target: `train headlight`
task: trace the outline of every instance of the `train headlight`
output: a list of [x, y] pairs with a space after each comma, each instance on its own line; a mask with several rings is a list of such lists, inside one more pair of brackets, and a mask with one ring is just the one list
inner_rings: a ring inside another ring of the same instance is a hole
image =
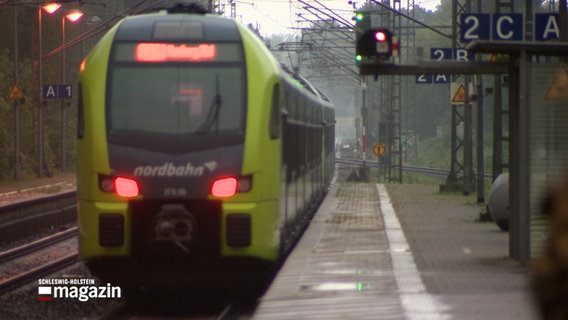
[[240, 193], [249, 192], [252, 188], [252, 176], [248, 175], [248, 176], [239, 177], [238, 179], [237, 186], [237, 192]]
[[102, 191], [108, 193], [113, 193], [115, 189], [114, 186], [114, 181], [113, 177], [109, 176], [101, 176], [99, 179], [99, 187], [101, 190]]
[[210, 193], [212, 196], [220, 198], [226, 198], [234, 196], [237, 193], [242, 193], [249, 192], [252, 188], [252, 175], [245, 175], [247, 176], [233, 177], [228, 177], [220, 178], [214, 181], [211, 186]]
[[138, 183], [136, 180], [129, 178], [103, 175], [99, 175], [99, 187], [101, 191], [108, 193], [114, 193], [121, 197], [126, 198], [130, 198], [138, 196], [140, 193]]

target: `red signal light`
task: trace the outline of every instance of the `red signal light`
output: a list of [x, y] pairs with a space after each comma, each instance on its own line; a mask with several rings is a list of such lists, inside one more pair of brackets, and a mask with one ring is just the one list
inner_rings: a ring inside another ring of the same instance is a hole
[[137, 181], [129, 178], [121, 177], [117, 177], [114, 181], [114, 188], [117, 195], [121, 197], [128, 198], [135, 197], [139, 195], [139, 189]]
[[385, 32], [381, 31], [379, 31], [375, 33], [375, 39], [379, 42], [385, 42], [387, 40], [387, 36]]
[[370, 59], [378, 58], [383, 60], [392, 57], [393, 49], [394, 35], [387, 29], [368, 29], [357, 39], [356, 46], [356, 57], [361, 56], [356, 60], [360, 62], [365, 60], [365, 58]]
[[233, 177], [226, 178], [222, 178], [214, 181], [211, 188], [211, 194], [216, 197], [223, 198], [231, 197], [236, 194], [237, 190], [237, 179]]

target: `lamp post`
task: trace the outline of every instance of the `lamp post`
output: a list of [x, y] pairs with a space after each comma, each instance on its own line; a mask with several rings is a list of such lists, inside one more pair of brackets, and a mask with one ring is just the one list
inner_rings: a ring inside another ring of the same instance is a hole
[[43, 177], [44, 154], [43, 129], [43, 84], [42, 61], [43, 50], [42, 43], [42, 10], [48, 13], [51, 15], [58, 11], [61, 7], [61, 4], [55, 3], [48, 3], [42, 6], [38, 10], [38, 31], [39, 35], [38, 48], [39, 52], [38, 59], [38, 91], [39, 97], [38, 102], [38, 176]]
[[[65, 146], [66, 136], [65, 130], [66, 126], [66, 101], [62, 100], [61, 103], [61, 149], [60, 160], [61, 162], [60, 169], [63, 173], [66, 169], [66, 150]], [[63, 49], [65, 45], [65, 30], [66, 20], [72, 23], [77, 23], [83, 16], [83, 12], [75, 10], [68, 13], [62, 17], [62, 30], [61, 32], [62, 36], [62, 40], [61, 44]], [[66, 79], [66, 56], [65, 49], [61, 50], [61, 75], [62, 79], [61, 83], [65, 85]]]
[[[20, 176], [20, 159], [19, 155], [20, 151], [19, 120], [19, 111], [18, 102], [14, 99], [14, 147], [15, 167], [14, 178], [19, 180]], [[17, 8], [18, 7], [14, 6], [14, 83], [18, 85], [19, 77], [19, 54], [18, 31], [18, 15]]]

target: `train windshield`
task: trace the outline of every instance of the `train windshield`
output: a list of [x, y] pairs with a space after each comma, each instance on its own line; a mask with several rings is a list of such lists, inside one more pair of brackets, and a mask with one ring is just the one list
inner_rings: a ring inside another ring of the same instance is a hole
[[131, 43], [117, 43], [113, 49], [113, 62], [109, 70], [109, 86], [107, 94], [107, 127], [110, 141], [121, 144], [133, 145], [140, 143], [146, 148], [162, 149], [169, 145], [178, 151], [182, 149], [201, 149], [217, 141], [223, 145], [240, 142], [244, 137], [245, 115], [245, 68], [243, 62], [241, 45], [237, 43], [207, 44]]

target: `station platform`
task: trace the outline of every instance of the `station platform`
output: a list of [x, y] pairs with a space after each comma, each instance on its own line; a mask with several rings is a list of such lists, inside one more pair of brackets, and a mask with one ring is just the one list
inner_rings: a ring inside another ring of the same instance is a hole
[[8, 179], [0, 182], [0, 206], [3, 206], [19, 202], [26, 201], [63, 192], [71, 191], [76, 189], [76, 183], [75, 172], [58, 172], [49, 177], [44, 177], [40, 178], [34, 177], [25, 177], [18, 180]]
[[494, 223], [478, 222], [480, 208], [473, 197], [465, 197], [460, 194], [439, 193], [437, 185], [383, 185], [359, 183], [334, 183], [304, 235], [279, 272], [257, 307], [252, 319], [502, 319], [539, 319], [529, 287], [528, 269], [508, 257], [508, 233], [501, 231]]

